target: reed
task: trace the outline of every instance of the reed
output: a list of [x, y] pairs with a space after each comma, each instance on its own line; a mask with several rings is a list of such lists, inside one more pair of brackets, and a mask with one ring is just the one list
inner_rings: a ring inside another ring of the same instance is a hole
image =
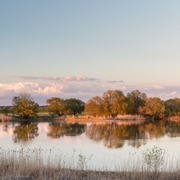
[[[62, 154], [55, 158], [56, 159], [51, 159], [50, 153], [52, 153], [53, 149], [46, 152], [49, 157], [48, 161], [44, 161], [42, 157], [43, 150], [39, 148], [40, 149], [24, 149], [22, 148], [18, 150], [6, 150], [0, 149], [0, 179], [7, 180], [11, 179], [16, 180], [32, 180], [30, 179], [44, 180], [49, 179], [47, 180], [66, 179], [87, 179], [92, 180], [96, 179], [101, 180], [111, 179], [134, 180], [145, 180], [143, 179], [150, 180], [154, 179], [162, 180], [160, 179], [167, 180], [178, 180], [180, 177], [180, 168], [179, 164], [172, 166], [175, 168], [168, 172], [168, 167], [170, 168], [171, 162], [167, 163], [166, 167], [167, 171], [164, 171], [155, 169], [155, 171], [151, 169], [145, 168], [146, 166], [139, 168], [138, 165], [138, 161], [133, 163], [134, 168], [129, 170], [126, 164], [126, 170], [117, 169], [116, 171], [106, 171], [106, 169], [102, 169], [96, 170], [98, 169], [88, 170], [86, 167], [86, 162], [88, 158], [84, 157], [83, 155], [79, 155], [79, 159], [77, 162], [73, 160], [73, 156], [72, 155], [71, 160], [68, 165], [64, 161], [64, 155]], [[148, 152], [144, 155], [148, 156]], [[150, 153], [150, 154], [154, 151], [151, 151]], [[154, 159], [154, 154], [152, 156]], [[149, 163], [149, 161], [146, 162]]]

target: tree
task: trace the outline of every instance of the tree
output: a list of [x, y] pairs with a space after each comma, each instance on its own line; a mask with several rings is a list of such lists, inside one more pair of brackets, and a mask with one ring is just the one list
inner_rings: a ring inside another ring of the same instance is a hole
[[102, 116], [104, 113], [104, 102], [102, 98], [98, 96], [96, 96], [92, 98], [85, 104], [85, 114], [91, 115], [94, 116]]
[[60, 98], [56, 97], [51, 97], [53, 98], [47, 99], [46, 103], [47, 101], [48, 106], [48, 110], [52, 113], [56, 115], [61, 116], [65, 114], [65, 111], [64, 100]]
[[147, 97], [145, 93], [142, 93], [138, 90], [133, 90], [132, 92], [127, 94], [128, 108], [128, 113], [131, 114], [138, 114], [139, 110], [140, 105], [142, 108], [145, 104], [147, 99]]
[[105, 115], [108, 116], [115, 117], [119, 114], [126, 114], [128, 103], [127, 105], [126, 98], [122, 92], [123, 91], [113, 90], [115, 91], [111, 90], [109, 90], [107, 91], [103, 94], [103, 100], [105, 104]]
[[27, 119], [31, 117], [36, 117], [38, 112], [39, 105], [33, 101], [33, 99], [30, 94], [26, 93], [22, 93], [18, 96], [15, 96], [12, 101], [12, 102], [14, 113], [18, 115], [23, 118], [27, 118]]
[[150, 117], [152, 119], [162, 119], [164, 117], [165, 109], [164, 101], [163, 101], [159, 98], [148, 98], [144, 107], [140, 107], [139, 109], [139, 113], [146, 116]]
[[173, 98], [175, 99], [170, 99], [166, 101], [165, 102], [165, 112], [166, 116], [169, 116], [180, 115], [180, 99], [178, 98]]
[[87, 102], [85, 108], [85, 113], [90, 115], [97, 116], [104, 116], [108, 117], [108, 116], [112, 117], [116, 117], [119, 114], [125, 114], [127, 109], [127, 105], [126, 98], [122, 92], [117, 90], [109, 90], [104, 93], [102, 98], [98, 96], [94, 97]]
[[78, 99], [72, 98], [71, 99], [67, 99], [64, 101], [64, 105], [66, 110], [66, 114], [71, 115], [75, 115], [80, 114], [84, 111], [85, 105], [86, 104], [82, 101]]

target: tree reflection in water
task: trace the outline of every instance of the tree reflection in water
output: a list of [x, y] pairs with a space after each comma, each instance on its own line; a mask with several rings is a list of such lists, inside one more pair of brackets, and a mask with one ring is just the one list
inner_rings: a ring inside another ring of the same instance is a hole
[[58, 123], [51, 123], [50, 125], [49, 123], [48, 129], [47, 136], [49, 136], [53, 138], [59, 138], [63, 136], [76, 136], [82, 134], [84, 131], [84, 127], [85, 125], [76, 124], [72, 124]]
[[180, 122], [169, 122], [166, 128], [166, 132], [167, 136], [172, 137], [179, 137], [180, 135]]
[[87, 137], [95, 141], [103, 141], [104, 145], [109, 148], [119, 148], [123, 147], [123, 146], [126, 140], [127, 144], [134, 147], [138, 148], [142, 145], [146, 144], [147, 139], [160, 138], [166, 135], [166, 134], [171, 137], [178, 136], [180, 136], [180, 126], [173, 123], [174, 124], [169, 125], [169, 123], [162, 121], [158, 121], [160, 122], [152, 123], [146, 123], [139, 125], [119, 125], [115, 123], [103, 124], [92, 124], [88, 126], [86, 126], [85, 131]]
[[13, 141], [16, 143], [21, 142], [25, 142], [30, 140], [38, 136], [39, 135], [38, 132], [38, 124], [36, 123], [23, 123], [15, 127], [15, 128], [13, 132]]
[[[159, 121], [157, 122], [140, 124], [138, 125], [118, 125], [117, 123], [99, 124], [82, 125], [78, 124], [54, 123], [54, 122], [49, 124], [46, 133], [48, 137], [55, 138], [59, 138], [65, 136], [77, 136], [85, 133], [86, 137], [94, 141], [99, 142], [103, 142], [106, 147], [111, 148], [119, 148], [123, 147], [125, 143], [130, 146], [137, 148], [141, 146], [146, 144], [148, 139], [159, 138], [163, 137], [166, 135], [169, 137], [180, 137], [180, 123], [177, 123], [165, 121]], [[13, 135], [13, 140], [15, 143], [20, 142], [25, 142], [30, 140], [38, 136], [38, 123], [24, 123], [14, 127]], [[8, 131], [8, 126], [4, 129]]]
[[102, 125], [94, 124], [91, 125], [86, 127], [85, 131], [87, 136], [91, 139], [97, 141], [103, 141], [105, 146], [111, 148], [118, 148], [123, 147], [125, 140], [129, 140], [133, 139], [134, 140], [136, 138], [137, 126], [133, 126], [119, 125], [115, 123], [110, 123], [112, 124], [106, 124]]

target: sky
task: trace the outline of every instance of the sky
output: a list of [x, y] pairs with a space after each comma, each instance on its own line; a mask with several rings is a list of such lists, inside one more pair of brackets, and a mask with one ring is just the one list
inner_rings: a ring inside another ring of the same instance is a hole
[[141, 92], [146, 93], [148, 97], [159, 97], [165, 100], [171, 98], [180, 97], [180, 10], [180, 0], [175, 0], [171, 1], [167, 0], [153, 0], [149, 1], [139, 0], [131, 0], [127, 1], [119, 0], [59, 0], [34, 0], [28, 1], [20, 0], [16, 1], [10, 0], [0, 0], [0, 105], [11, 105], [13, 97], [18, 95], [23, 92], [31, 93], [35, 101], [42, 105], [46, 103], [46, 99], [51, 97], [70, 98], [78, 98], [85, 101], [97, 95], [101, 96], [107, 90], [122, 90], [124, 94], [138, 88]]

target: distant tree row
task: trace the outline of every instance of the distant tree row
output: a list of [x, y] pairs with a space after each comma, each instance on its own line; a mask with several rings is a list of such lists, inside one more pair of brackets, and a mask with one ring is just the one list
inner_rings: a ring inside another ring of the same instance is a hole
[[80, 114], [84, 111], [85, 105], [86, 104], [82, 101], [78, 99], [72, 98], [68, 99], [64, 99], [66, 100], [57, 97], [53, 97], [49, 99], [47, 99], [48, 108], [49, 112], [53, 113], [52, 114], [61, 116], [64, 115], [75, 115]]
[[[78, 99], [73, 98], [69, 99], [64, 99], [66, 100], [57, 97], [53, 97], [49, 99], [47, 99], [47, 108], [51, 115], [56, 115], [60, 116], [65, 115], [75, 115], [80, 114], [84, 111], [85, 105], [86, 104], [82, 101]], [[30, 94], [24, 93], [23, 93], [18, 96], [15, 96], [12, 101], [12, 102], [14, 113], [18, 115], [23, 118], [37, 117], [37, 115], [39, 111], [39, 105], [33, 101], [33, 100]]]
[[122, 91], [116, 90], [109, 90], [104, 93], [102, 97], [96, 96], [92, 98], [86, 103], [85, 108], [85, 114], [96, 116], [116, 117], [117, 115], [130, 114], [138, 114], [143, 115], [152, 119], [161, 119], [165, 117], [176, 115], [180, 115], [180, 100], [179, 98], [171, 99], [164, 101], [159, 98], [153, 97], [155, 98], [148, 98], [145, 93], [142, 93], [138, 90], [134, 90], [130, 93], [129, 93], [125, 96]]
[[[148, 98], [145, 93], [142, 93], [138, 90], [134, 90], [130, 93], [125, 96], [122, 91], [116, 90], [109, 90], [103, 93], [102, 97], [96, 96], [90, 99], [86, 104], [82, 101], [78, 99], [72, 98], [68, 99], [64, 99], [57, 97], [53, 97], [47, 100], [47, 108], [51, 115], [56, 115], [60, 116], [67, 115], [73, 115], [84, 114], [94, 116], [98, 116], [111, 117], [113, 118], [119, 115], [128, 114], [139, 114], [148, 117], [152, 119], [161, 119], [169, 116], [180, 115], [180, 99], [178, 98], [171, 99], [164, 101], [159, 98], [153, 97]], [[39, 110], [39, 105], [35, 102], [33, 100], [30, 94], [25, 93], [15, 96], [12, 101], [14, 112], [16, 114], [23, 118], [36, 117]]]

